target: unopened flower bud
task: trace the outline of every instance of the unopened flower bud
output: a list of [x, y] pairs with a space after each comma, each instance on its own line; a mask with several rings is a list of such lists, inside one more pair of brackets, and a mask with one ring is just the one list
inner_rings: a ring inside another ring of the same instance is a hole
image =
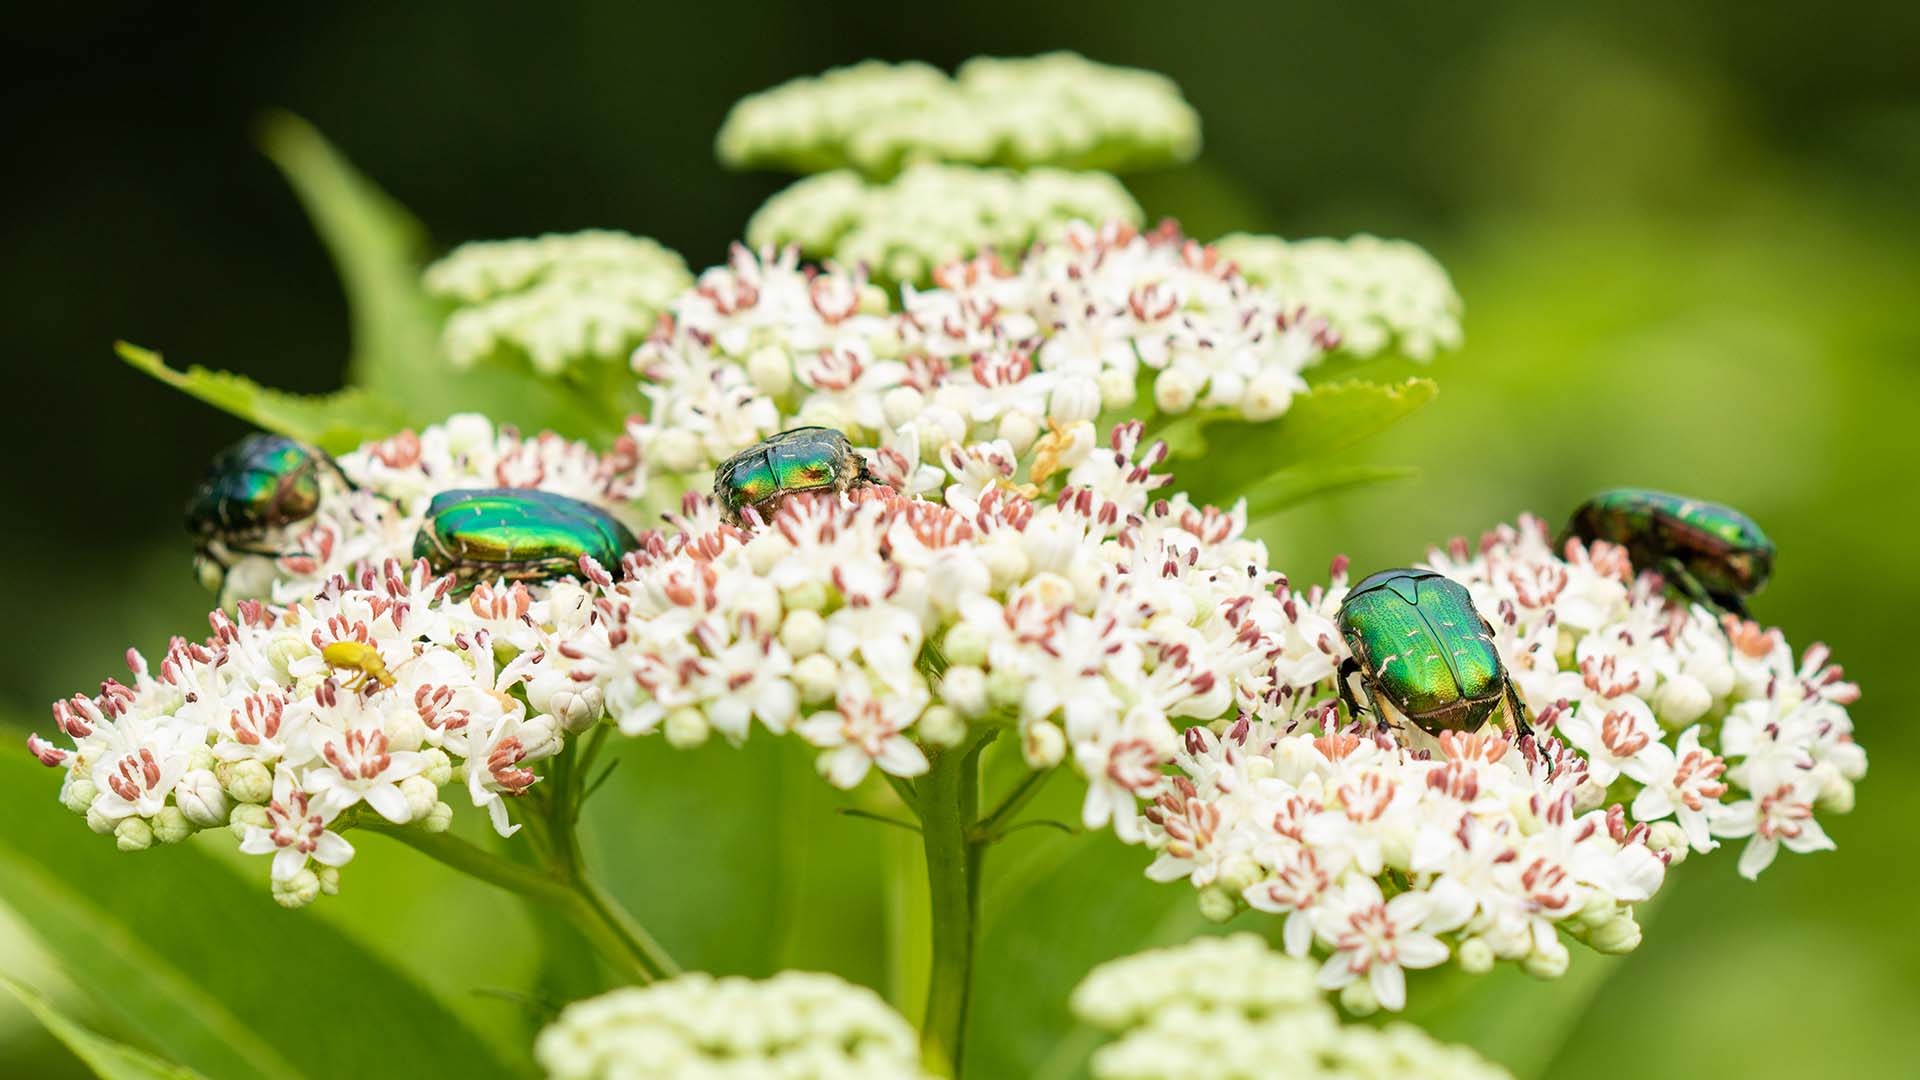
[[1630, 952], [1637, 948], [1641, 941], [1642, 930], [1629, 912], [1622, 911], [1592, 931], [1587, 938], [1588, 944], [1597, 951], [1610, 954], [1622, 954]]
[[420, 819], [419, 824], [429, 834], [445, 833], [451, 826], [453, 819], [453, 808], [449, 803], [442, 801], [434, 804], [425, 816]]
[[1684, 728], [1706, 714], [1712, 707], [1713, 697], [1704, 684], [1692, 676], [1682, 673], [1664, 681], [1654, 693], [1651, 703], [1660, 723], [1668, 729], [1677, 730]]
[[891, 427], [898, 428], [906, 424], [919, 415], [925, 404], [925, 400], [920, 391], [910, 386], [897, 386], [886, 392], [882, 400], [882, 410], [887, 422]]
[[1019, 705], [1025, 696], [1027, 678], [1011, 670], [997, 669], [987, 675], [987, 693], [990, 706], [1003, 709], [1010, 709]]
[[1618, 911], [1618, 905], [1606, 894], [1596, 891], [1591, 894], [1575, 917], [1581, 925], [1592, 927], [1601, 925], [1611, 920]]
[[1217, 885], [1210, 885], [1198, 891], [1196, 899], [1199, 913], [1210, 922], [1219, 923], [1227, 922], [1238, 913], [1239, 903], [1236, 895]]
[[301, 908], [313, 902], [320, 894], [321, 886], [317, 875], [310, 869], [302, 868], [286, 880], [273, 880], [272, 885], [273, 899], [282, 906], [291, 909]]
[[106, 816], [98, 810], [90, 807], [87, 811], [86, 816], [87, 825], [94, 833], [103, 835], [114, 833], [120, 821]]
[[1055, 387], [1049, 399], [1049, 417], [1063, 424], [1081, 421], [1092, 421], [1098, 416], [1102, 406], [1102, 395], [1100, 386], [1091, 378], [1084, 376], [1071, 376], [1061, 380]]
[[1251, 858], [1245, 855], [1235, 855], [1228, 858], [1221, 867], [1217, 881], [1221, 887], [1237, 895], [1259, 882], [1266, 876], [1264, 869]]
[[1557, 940], [1553, 940], [1543, 945], [1536, 942], [1536, 948], [1521, 961], [1523, 969], [1538, 978], [1558, 978], [1565, 974], [1570, 964], [1570, 956], [1566, 947]]
[[1378, 1011], [1380, 1003], [1371, 988], [1369, 981], [1365, 979], [1358, 979], [1342, 988], [1339, 996], [1340, 1006], [1350, 1014], [1359, 1017], [1369, 1016]]
[[1039, 721], [1026, 726], [1022, 736], [1023, 756], [1030, 768], [1038, 770], [1052, 767], [1060, 762], [1064, 756], [1066, 744], [1064, 735], [1060, 728], [1048, 721]]
[[163, 844], [174, 844], [186, 839], [194, 833], [195, 829], [178, 806], [168, 805], [152, 818], [151, 826], [154, 839]]
[[216, 761], [209, 746], [197, 746], [189, 753], [189, 770], [212, 770], [215, 766]]
[[650, 448], [653, 461], [668, 472], [690, 472], [701, 468], [705, 463], [705, 452], [697, 436], [683, 429], [670, 428], [659, 433]]
[[1154, 380], [1154, 395], [1157, 408], [1163, 412], [1176, 415], [1184, 413], [1193, 407], [1199, 388], [1193, 377], [1179, 369], [1167, 369]]
[[710, 735], [710, 727], [704, 715], [696, 707], [682, 706], [667, 713], [664, 725], [665, 738], [670, 745], [677, 749], [691, 749], [702, 745]]
[[838, 665], [829, 657], [819, 652], [798, 661], [794, 666], [791, 679], [805, 704], [819, 704], [833, 700], [839, 677]]
[[959, 745], [967, 736], [968, 728], [966, 721], [951, 708], [935, 704], [924, 711], [914, 727], [921, 739], [930, 747], [949, 748]]
[[793, 545], [780, 533], [770, 530], [763, 530], [744, 548], [749, 567], [755, 575], [764, 577], [771, 573], [774, 567], [793, 550]]
[[1283, 371], [1262, 372], [1247, 383], [1241, 403], [1242, 414], [1248, 421], [1259, 422], [1271, 420], [1284, 414], [1290, 406], [1295, 390], [1295, 377]]
[[963, 664], [951, 665], [942, 678], [940, 686], [941, 697], [964, 718], [975, 719], [983, 715], [987, 709], [987, 681], [985, 673], [979, 667]]
[[70, 774], [68, 781], [63, 787], [60, 796], [63, 805], [73, 813], [85, 815], [98, 792], [92, 781], [76, 774]]
[[442, 749], [430, 748], [422, 752], [423, 770], [422, 775], [437, 787], [444, 786], [454, 781], [451, 759]]
[[400, 782], [398, 787], [407, 804], [408, 821], [417, 821], [428, 813], [437, 800], [437, 788], [432, 782], [423, 776], [416, 775]]
[[250, 828], [270, 828], [271, 823], [268, 811], [263, 805], [249, 803], [236, 805], [231, 812], [229, 820], [229, 828], [236, 837], [243, 840]]
[[831, 599], [829, 587], [821, 581], [811, 579], [791, 586], [781, 593], [786, 608], [790, 611], [804, 610], [818, 612], [826, 608]]
[[264, 763], [249, 759], [222, 764], [222, 770], [215, 770], [227, 794], [238, 803], [264, 804], [271, 798], [273, 789], [273, 775]]
[[747, 373], [755, 388], [767, 396], [777, 397], [785, 393], [792, 385], [794, 372], [791, 359], [783, 349], [774, 345], [767, 345], [753, 351], [746, 359]]
[[989, 641], [984, 631], [971, 623], [961, 622], [948, 629], [941, 640], [942, 649], [950, 664], [978, 667], [986, 662]]
[[1853, 809], [1855, 801], [1855, 789], [1852, 782], [1834, 771], [1825, 777], [1818, 792], [1816, 805], [1820, 810], [1843, 814], [1848, 813]]
[[1016, 455], [1025, 456], [1040, 434], [1040, 423], [1032, 416], [1026, 412], [1013, 411], [1002, 416], [997, 429], [998, 437], [1006, 441]]
[[825, 620], [814, 610], [797, 610], [788, 613], [780, 625], [780, 642], [795, 659], [813, 655], [824, 647], [825, 637]]
[[1457, 959], [1462, 970], [1472, 974], [1483, 974], [1492, 970], [1496, 960], [1494, 951], [1484, 939], [1477, 937], [1470, 937], [1460, 942], [1457, 951]]
[[1121, 410], [1132, 406], [1137, 397], [1136, 380], [1131, 374], [1113, 369], [1103, 369], [1096, 378], [1102, 407], [1108, 410]]
[[340, 875], [339, 867], [319, 865], [314, 868], [314, 873], [318, 882], [321, 893], [328, 895], [337, 895], [339, 891]]
[[592, 729], [605, 714], [604, 692], [599, 686], [588, 684], [576, 689], [555, 690], [548, 699], [547, 706], [551, 714], [569, 735], [578, 735]]
[[145, 850], [153, 844], [155, 837], [154, 831], [147, 821], [138, 817], [127, 817], [116, 824], [112, 831], [119, 849], [124, 852], [131, 852]]
[[382, 728], [388, 738], [389, 751], [417, 751], [424, 745], [427, 732], [426, 727], [417, 710], [407, 705], [400, 705], [387, 710], [383, 717]]
[[209, 769], [195, 769], [184, 774], [174, 789], [174, 801], [191, 825], [202, 828], [220, 825], [226, 821], [229, 813], [227, 799], [215, 774]]

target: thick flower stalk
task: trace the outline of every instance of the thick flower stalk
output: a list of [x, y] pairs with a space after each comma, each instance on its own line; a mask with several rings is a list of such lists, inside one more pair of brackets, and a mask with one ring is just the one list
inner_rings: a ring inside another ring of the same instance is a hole
[[443, 327], [442, 349], [457, 368], [487, 360], [517, 356], [550, 376], [580, 363], [619, 363], [644, 339], [667, 302], [692, 281], [681, 256], [651, 240], [605, 229], [527, 239], [466, 243], [426, 269], [423, 283], [430, 294], [456, 306]]
[[1214, 245], [1247, 278], [1324, 317], [1340, 335], [1344, 351], [1366, 357], [1390, 347], [1415, 360], [1429, 360], [1439, 351], [1457, 349], [1462, 342], [1461, 301], [1442, 266], [1413, 243], [1360, 235], [1347, 240], [1323, 239], [1288, 241], [1275, 237], [1236, 233], [1222, 238]]
[[367, 571], [378, 571], [390, 560], [411, 561], [415, 538], [434, 494], [451, 489], [485, 487], [537, 488], [598, 505], [618, 514], [629, 513], [630, 501], [646, 489], [647, 475], [631, 442], [621, 440], [606, 454], [550, 433], [527, 437], [475, 414], [460, 414], [416, 432], [409, 429], [335, 458], [339, 470], [320, 470], [321, 496], [315, 515], [265, 532], [247, 546], [276, 555], [220, 551], [230, 566], [221, 579], [221, 601], [229, 605], [242, 599], [267, 599], [284, 605], [313, 595], [337, 574], [356, 581]]
[[872, 992], [831, 975], [788, 971], [765, 980], [688, 974], [642, 989], [625, 989], [571, 1004], [538, 1035], [534, 1057], [552, 1080], [751, 1080], [768, 1076], [792, 1080], [922, 1080], [916, 1036], [910, 1024]]
[[1095, 1080], [1256, 1080], [1273, 1077], [1361, 1080], [1497, 1080], [1509, 1074], [1466, 1048], [1442, 1044], [1411, 1025], [1397, 1023], [1381, 1028], [1344, 1023], [1316, 989], [1311, 966], [1271, 950], [1254, 934], [1202, 939], [1177, 947], [1150, 951], [1100, 965], [1075, 990], [1071, 1004], [1076, 1016], [1117, 1036], [1095, 1052], [1090, 1066]]
[[1199, 119], [1172, 81], [1157, 73], [1098, 64], [1070, 52], [1017, 59], [976, 58], [963, 64], [952, 78], [927, 64], [867, 62], [792, 81], [737, 102], [723, 126], [716, 143], [720, 161], [733, 168], [770, 168], [805, 174], [845, 167], [881, 179], [921, 161], [1019, 167], [1047, 166], [1115, 171], [1177, 163], [1192, 158], [1199, 148]]
[[1138, 226], [1145, 216], [1131, 195], [1110, 174], [1038, 168], [1025, 172], [924, 163], [910, 166], [894, 180], [870, 183], [851, 170], [838, 170], [802, 179], [769, 199], [756, 213], [747, 228], [747, 242], [757, 249], [797, 246], [805, 257], [865, 267], [876, 280], [889, 284], [929, 285], [934, 270], [985, 251], [1013, 259], [1035, 242], [1058, 240], [1071, 221], [1116, 221]]

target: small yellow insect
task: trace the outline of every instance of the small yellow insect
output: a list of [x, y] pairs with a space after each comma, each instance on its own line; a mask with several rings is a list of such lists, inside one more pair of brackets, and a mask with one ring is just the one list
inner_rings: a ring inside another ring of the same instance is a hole
[[392, 687], [396, 682], [378, 650], [370, 644], [354, 641], [337, 641], [323, 647], [322, 656], [328, 667], [338, 670], [350, 670], [356, 673], [342, 684], [342, 689], [356, 692], [370, 680], [384, 687]]

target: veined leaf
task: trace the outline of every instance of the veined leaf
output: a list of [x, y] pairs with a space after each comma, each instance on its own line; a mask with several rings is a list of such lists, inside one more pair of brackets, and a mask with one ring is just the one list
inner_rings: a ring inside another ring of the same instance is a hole
[[1255, 483], [1247, 493], [1249, 522], [1257, 521], [1315, 498], [1356, 487], [1417, 477], [1420, 470], [1411, 467], [1354, 464], [1350, 465], [1299, 465], [1280, 470]]
[[260, 386], [242, 375], [193, 365], [182, 371], [167, 366], [161, 354], [123, 341], [115, 343], [115, 351], [125, 362], [161, 381], [263, 429], [308, 442], [334, 453], [350, 451], [364, 442], [385, 437], [409, 425], [413, 420], [388, 402], [356, 387], [324, 395], [299, 395]]
[[22, 754], [0, 754], [0, 856], [0, 896], [84, 990], [128, 1029], [167, 1057], [214, 1077], [378, 1076], [391, 1074], [501, 1076], [512, 1072], [440, 1002], [411, 979], [311, 912], [286, 912], [269, 898], [263, 863], [247, 880], [191, 843], [134, 854], [120, 853], [110, 839], [93, 835], [53, 799], [57, 778]]
[[104, 1037], [66, 1016], [39, 993], [0, 973], [0, 980], [50, 1032], [102, 1080], [202, 1080], [200, 1073], [165, 1061], [146, 1052]]
[[1285, 415], [1274, 421], [1256, 423], [1228, 416], [1193, 414], [1173, 421], [1153, 435], [1167, 442], [1173, 458], [1204, 459], [1205, 468], [1176, 471], [1181, 486], [1198, 502], [1219, 503], [1253, 488], [1261, 477], [1323, 457], [1375, 435], [1426, 405], [1438, 392], [1434, 381], [1415, 377], [1395, 386], [1347, 380], [1319, 385], [1296, 397]]

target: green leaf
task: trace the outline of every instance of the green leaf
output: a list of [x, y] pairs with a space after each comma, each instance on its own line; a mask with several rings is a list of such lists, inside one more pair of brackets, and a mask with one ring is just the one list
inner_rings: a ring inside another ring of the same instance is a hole
[[169, 1063], [146, 1052], [106, 1038], [68, 1018], [40, 994], [1, 973], [0, 980], [51, 1033], [102, 1080], [201, 1080], [201, 1074], [190, 1069]]
[[1285, 415], [1277, 421], [1251, 422], [1230, 414], [1193, 414], [1176, 419], [1152, 434], [1167, 442], [1173, 458], [1204, 459], [1205, 467], [1176, 474], [1196, 502], [1220, 503], [1252, 489], [1260, 477], [1329, 455], [1379, 433], [1426, 405], [1437, 393], [1437, 385], [1430, 379], [1412, 378], [1396, 386], [1346, 380], [1319, 385], [1296, 397]]
[[1417, 477], [1420, 470], [1411, 467], [1354, 464], [1326, 466], [1295, 466], [1280, 470], [1259, 481], [1247, 493], [1249, 522], [1257, 521], [1318, 497], [1362, 486]]
[[346, 292], [353, 343], [348, 382], [408, 415], [437, 420], [453, 412], [476, 411], [529, 430], [549, 429], [575, 437], [615, 435], [597, 402], [576, 397], [569, 389], [522, 367], [483, 365], [457, 370], [443, 358], [439, 340], [444, 311], [425, 291], [421, 277], [428, 247], [425, 229], [414, 217], [360, 173], [308, 123], [287, 112], [273, 112], [264, 119], [259, 138], [263, 150], [287, 178], [333, 258]]
[[114, 343], [115, 352], [130, 365], [175, 388], [261, 428], [308, 442], [334, 453], [349, 451], [366, 441], [383, 438], [409, 425], [413, 420], [388, 402], [360, 389], [349, 389], [326, 395], [300, 395], [263, 387], [240, 375], [193, 365], [182, 371], [167, 367], [161, 354], [123, 341]]
[[[136, 854], [119, 853], [111, 839], [94, 835], [54, 799], [58, 777], [17, 752], [0, 759], [0, 903], [5, 903], [120, 1026], [172, 1059], [214, 1077], [374, 1076], [391, 1074], [501, 1076], [512, 1072], [440, 1002], [410, 978], [313, 913], [282, 910], [269, 898], [264, 861], [249, 860], [245, 877], [199, 848], [202, 843], [232, 844], [224, 835]], [[475, 942], [486, 941], [486, 926], [475, 926]]]

